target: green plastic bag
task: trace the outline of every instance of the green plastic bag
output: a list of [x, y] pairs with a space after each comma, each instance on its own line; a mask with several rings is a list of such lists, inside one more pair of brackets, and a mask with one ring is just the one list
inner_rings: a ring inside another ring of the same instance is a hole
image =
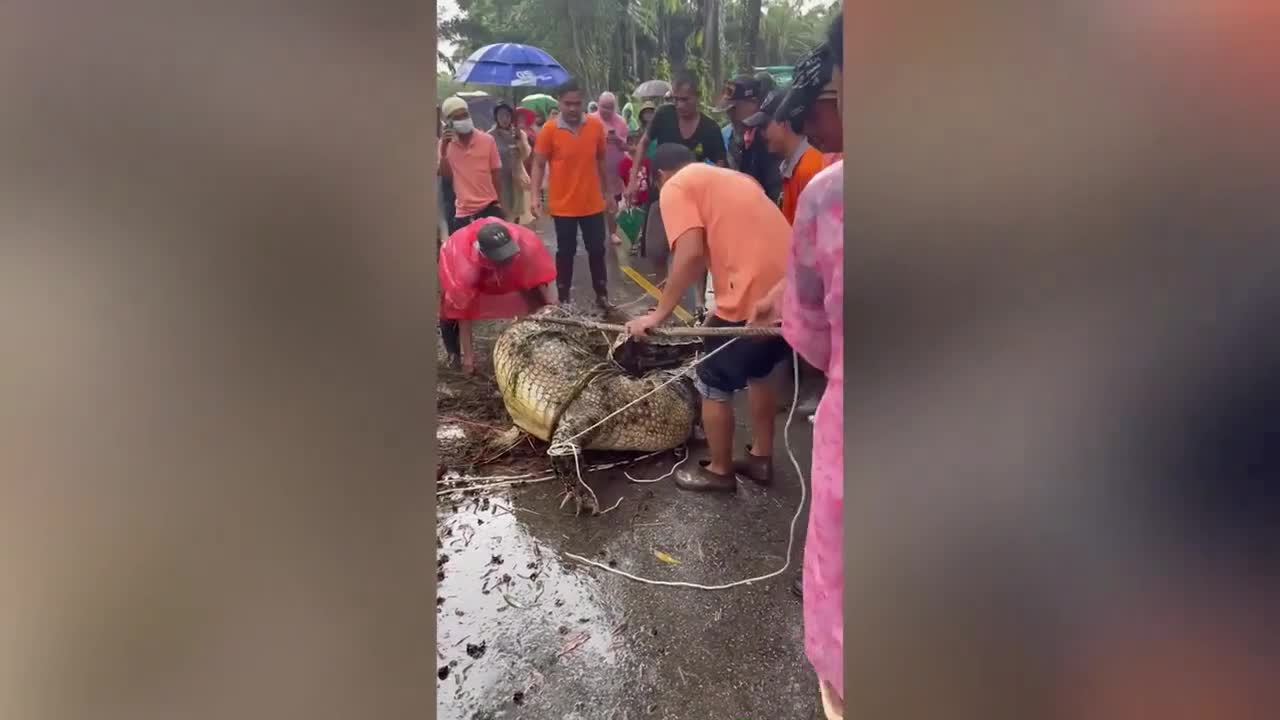
[[645, 215], [642, 208], [632, 207], [620, 212], [618, 218], [618, 226], [622, 233], [624, 233], [629, 242], [633, 244], [638, 242]]

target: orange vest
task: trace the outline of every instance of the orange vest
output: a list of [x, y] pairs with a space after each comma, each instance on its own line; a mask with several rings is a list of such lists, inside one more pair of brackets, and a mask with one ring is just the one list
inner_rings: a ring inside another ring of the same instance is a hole
[[799, 198], [803, 190], [816, 174], [825, 167], [824, 156], [812, 147], [808, 147], [802, 154], [791, 171], [790, 176], [783, 178], [782, 191], [779, 197], [779, 206], [788, 223], [794, 225]]

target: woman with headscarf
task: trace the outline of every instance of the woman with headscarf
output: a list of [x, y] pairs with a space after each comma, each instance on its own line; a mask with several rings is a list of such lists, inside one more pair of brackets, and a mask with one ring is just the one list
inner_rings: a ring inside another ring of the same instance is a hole
[[[750, 325], [774, 325], [779, 319], [786, 342], [806, 361], [824, 373], [828, 380], [815, 416], [810, 484], [812, 489], [803, 563], [802, 590], [805, 650], [819, 680], [819, 691], [826, 719], [842, 720], [844, 713], [843, 612], [843, 504], [844, 476], [843, 453], [843, 260], [844, 238], [843, 161], [838, 161], [815, 175], [800, 196], [791, 243], [791, 258], [783, 281], [755, 307]], [[836, 16], [829, 29], [827, 46], [833, 62], [832, 87], [837, 118], [842, 117], [842, 100], [839, 92], [843, 57], [842, 12]]]
[[653, 117], [656, 111], [656, 107], [652, 102], [647, 102], [642, 104], [637, 113], [638, 130], [642, 132], [647, 128]]
[[500, 203], [505, 212], [506, 219], [516, 222], [525, 215], [528, 207], [524, 191], [529, 186], [529, 179], [524, 160], [531, 155], [531, 147], [523, 130], [514, 124], [514, 109], [506, 103], [499, 103], [494, 110], [495, 125], [491, 133], [497, 143], [502, 164], [501, 183], [499, 190]]
[[[642, 142], [647, 135], [647, 131], [656, 112], [657, 105], [653, 100], [643, 102], [637, 113], [639, 139], [635, 143]], [[630, 254], [634, 256], [640, 255], [649, 235], [650, 221], [650, 212], [649, 194], [646, 187], [646, 203], [637, 203], [637, 207], [643, 207], [645, 211], [645, 219], [641, 225], [640, 238], [630, 247]], [[657, 140], [650, 140], [643, 153], [643, 159], [641, 163], [642, 170], [648, 170], [657, 146]]]
[[519, 222], [524, 225], [530, 225], [536, 220], [532, 214], [533, 201], [531, 180], [533, 156], [532, 150], [536, 142], [538, 122], [538, 117], [536, 111], [523, 107], [515, 109], [516, 125], [523, 132], [528, 144], [529, 151], [523, 157], [524, 173], [530, 180], [523, 188], [524, 198], [522, 208], [523, 213], [519, 218]]
[[[535, 144], [537, 131], [540, 126], [537, 114], [534, 110], [524, 107], [520, 107], [515, 109], [515, 123], [518, 128], [523, 131], [528, 141], [531, 149]], [[531, 172], [532, 154], [525, 159], [526, 170]]]

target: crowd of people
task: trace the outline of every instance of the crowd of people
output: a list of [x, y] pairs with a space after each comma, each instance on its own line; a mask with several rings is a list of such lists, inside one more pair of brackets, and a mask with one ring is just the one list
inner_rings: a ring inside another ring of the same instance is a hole
[[[771, 77], [743, 74], [729, 83], [714, 109], [729, 119], [723, 128], [703, 112], [699, 82], [690, 74], [677, 74], [665, 102], [621, 109], [613, 92], [589, 101], [581, 85], [571, 80], [558, 89], [556, 110], [545, 114], [498, 104], [492, 134], [476, 129], [465, 101], [453, 96], [441, 105], [440, 173], [450, 233], [440, 249], [442, 334], [452, 363], [471, 373], [475, 364], [470, 322], [480, 318], [516, 316], [570, 300], [579, 235], [586, 250], [592, 290], [598, 306], [609, 309], [607, 244], [620, 244], [617, 213], [623, 204], [644, 209], [646, 220], [632, 248], [663, 252], [668, 277], [655, 309], [626, 323], [629, 334], [642, 335], [665, 322], [682, 305], [695, 308], [709, 327], [778, 326], [783, 334], [765, 339], [707, 336], [695, 376], [709, 457], [676, 472], [677, 487], [698, 492], [735, 491], [739, 476], [767, 487], [774, 479], [774, 427], [780, 400], [770, 376], [794, 354], [825, 381], [813, 413], [812, 499], [802, 569], [796, 588], [803, 600], [806, 652], [817, 673], [824, 710], [829, 718], [843, 717], [843, 457], [842, 362], [843, 176], [840, 84], [843, 36], [838, 14], [824, 43], [798, 62], [789, 87], [775, 87]], [[735, 443], [734, 396], [746, 391], [751, 438], [740, 449]], [[555, 260], [527, 224], [546, 215], [555, 232]]]

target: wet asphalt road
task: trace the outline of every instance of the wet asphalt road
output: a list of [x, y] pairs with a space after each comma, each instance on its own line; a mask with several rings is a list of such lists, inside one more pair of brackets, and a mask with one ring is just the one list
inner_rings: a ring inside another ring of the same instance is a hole
[[[437, 706], [441, 719], [614, 720], [666, 719], [711, 720], [810, 720], [817, 710], [816, 680], [803, 654], [801, 603], [789, 590], [802, 555], [805, 517], [797, 521], [790, 568], [779, 576], [750, 585], [715, 591], [647, 585], [569, 560], [563, 553], [575, 553], [645, 578], [718, 585], [778, 571], [785, 563], [791, 522], [801, 498], [799, 480], [781, 445], [785, 413], [777, 418], [777, 479], [768, 490], [743, 480], [734, 495], [702, 495], [680, 491], [669, 478], [653, 483], [632, 483], [619, 468], [586, 475], [604, 507], [619, 506], [607, 515], [574, 517], [571, 508], [559, 509], [562, 489], [556, 481], [493, 491], [478, 497], [440, 496], [437, 526], [439, 561]], [[790, 432], [792, 449], [807, 475], [812, 426], [797, 416]], [[667, 454], [624, 469], [637, 479], [653, 479], [670, 471], [677, 457]], [[615, 302], [633, 300], [642, 292], [611, 265], [611, 295]], [[576, 300], [590, 300], [589, 276], [581, 250], [574, 280]], [[749, 440], [744, 408], [739, 408], [738, 446]], [[705, 457], [705, 446], [694, 445], [692, 458]], [[789, 403], [790, 381], [780, 382]], [[444, 428], [444, 435], [467, 431], [463, 428]], [[645, 269], [645, 259], [632, 258], [638, 269]], [[500, 467], [488, 467], [490, 475], [504, 474]], [[662, 273], [645, 272], [657, 282]]]

